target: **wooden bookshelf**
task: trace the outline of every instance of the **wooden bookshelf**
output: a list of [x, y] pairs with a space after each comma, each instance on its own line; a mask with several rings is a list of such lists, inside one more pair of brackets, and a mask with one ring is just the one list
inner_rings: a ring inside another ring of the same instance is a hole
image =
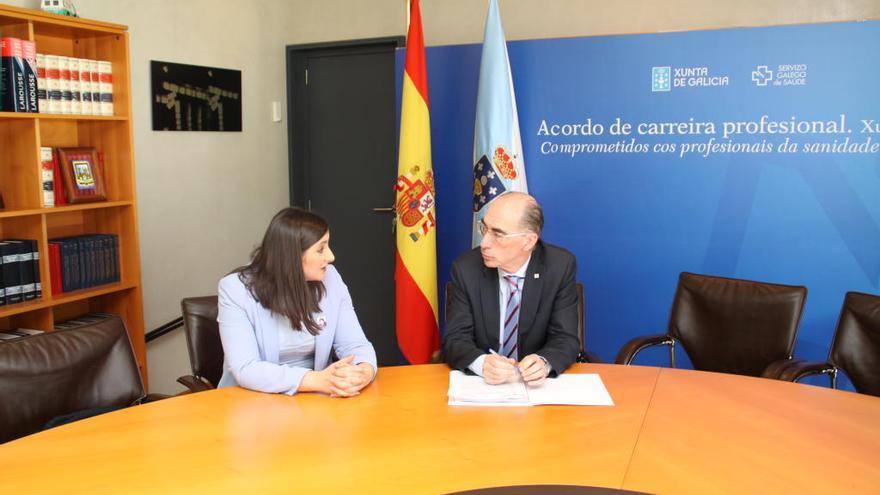
[[[96, 311], [119, 314], [125, 321], [142, 374], [146, 381], [144, 327], [131, 115], [129, 50], [127, 26], [50, 14], [40, 11], [0, 5], [0, 34], [35, 41], [38, 53], [111, 61], [113, 65], [114, 116], [98, 116], [0, 112], [0, 189], [6, 206], [0, 210], [0, 238], [38, 239], [42, 298], [0, 307], [0, 329], [23, 327], [51, 330], [55, 323]], [[119, 239], [119, 265], [121, 278], [119, 282], [56, 295], [51, 294], [48, 253], [48, 241], [53, 238], [92, 233], [116, 234]], [[104, 172], [108, 201], [45, 208], [41, 206], [41, 182], [39, 149], [44, 146], [53, 147], [93, 146], [104, 154]]]

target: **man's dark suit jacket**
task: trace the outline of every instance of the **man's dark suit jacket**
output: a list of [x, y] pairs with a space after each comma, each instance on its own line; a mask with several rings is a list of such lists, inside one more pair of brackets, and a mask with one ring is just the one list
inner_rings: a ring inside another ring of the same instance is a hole
[[[577, 299], [575, 283], [576, 258], [566, 250], [539, 240], [534, 249], [526, 272], [522, 295], [518, 335], [518, 354], [521, 359], [533, 353], [544, 357], [552, 367], [551, 376], [563, 372], [576, 360], [579, 349], [577, 333]], [[476, 358], [492, 349], [499, 351], [500, 315], [499, 279], [498, 270], [484, 266], [479, 248], [475, 248], [456, 259], [452, 267], [452, 280], [453, 288], [443, 342], [445, 361], [453, 368], [465, 371]]]

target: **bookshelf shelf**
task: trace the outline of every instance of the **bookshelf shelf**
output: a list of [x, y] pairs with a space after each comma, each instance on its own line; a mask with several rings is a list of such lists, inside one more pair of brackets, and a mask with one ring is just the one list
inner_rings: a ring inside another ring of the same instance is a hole
[[39, 120], [62, 120], [85, 121], [127, 121], [129, 117], [115, 115], [113, 116], [79, 115], [44, 114], [43, 114], [32, 114], [38, 116]]
[[51, 303], [44, 297], [43, 298], [37, 299], [15, 304], [3, 306], [0, 306], [0, 319], [49, 307]]
[[[42, 298], [0, 306], [0, 331], [21, 326], [51, 331], [56, 323], [90, 312], [112, 312], [121, 316], [130, 335], [142, 375], [146, 377], [143, 311], [132, 132], [130, 90], [129, 40], [126, 26], [85, 19], [48, 14], [41, 11], [0, 5], [0, 31], [3, 35], [34, 41], [39, 53], [112, 62], [113, 69], [113, 116], [0, 112], [0, 188], [6, 207], [0, 210], [0, 239], [36, 239], [39, 253], [39, 267]], [[40, 148], [92, 146], [103, 154], [103, 169], [108, 201], [42, 208]], [[118, 268], [122, 281], [54, 295], [51, 286], [49, 244], [51, 239], [89, 234], [114, 234], [118, 239]]]
[[87, 115], [48, 114], [37, 113], [0, 112], [0, 119], [14, 119], [37, 120], [58, 120], [81, 121], [128, 121], [128, 117], [117, 115], [109, 116]]
[[130, 283], [113, 283], [87, 289], [80, 290], [62, 294], [54, 297], [49, 294], [45, 294], [42, 298], [6, 306], [0, 306], [0, 319], [33, 311], [42, 309], [51, 308], [55, 306], [89, 300], [96, 297], [125, 291], [136, 288], [138, 284]]
[[8, 209], [0, 210], [0, 218], [11, 218], [31, 216], [36, 215], [40, 215], [47, 209], [43, 208], [25, 208], [23, 209]]
[[6, 112], [0, 112], [0, 119], [20, 119], [35, 120], [41, 115], [36, 113], [28, 113]]
[[12, 209], [0, 210], [0, 218], [5, 218], [22, 217], [36, 215], [44, 215], [61, 214], [66, 212], [124, 207], [133, 205], [133, 201], [102, 201], [104, 202], [85, 203], [73, 205], [67, 205], [56, 207], [49, 207], [22, 209]]
[[91, 288], [75, 291], [54, 296], [49, 296], [52, 300], [52, 305], [57, 305], [70, 303], [89, 299], [107, 294], [128, 290], [136, 287], [136, 284], [130, 283], [114, 283]]

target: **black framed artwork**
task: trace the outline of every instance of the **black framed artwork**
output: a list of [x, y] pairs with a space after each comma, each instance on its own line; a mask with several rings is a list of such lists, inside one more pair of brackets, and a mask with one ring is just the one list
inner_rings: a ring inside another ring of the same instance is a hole
[[158, 61], [151, 61], [152, 102], [153, 130], [160, 131], [217, 131], [238, 132], [242, 130], [242, 110], [241, 71], [235, 70], [189, 65]]

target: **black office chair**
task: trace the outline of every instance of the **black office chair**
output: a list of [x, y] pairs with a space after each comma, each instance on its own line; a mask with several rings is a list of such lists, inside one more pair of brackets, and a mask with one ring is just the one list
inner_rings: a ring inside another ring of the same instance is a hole
[[764, 372], [764, 377], [795, 382], [810, 375], [825, 374], [830, 377], [832, 388], [837, 388], [837, 379], [840, 369], [846, 374], [858, 392], [880, 397], [880, 296], [855, 292], [848, 292], [845, 297], [836, 328], [828, 358], [825, 362], [809, 362], [799, 359], [795, 359], [780, 363]]
[[697, 370], [721, 372], [753, 376], [758, 376], [773, 363], [791, 358], [799, 324], [807, 294], [807, 287], [783, 285], [681, 272], [666, 334], [637, 337], [624, 344], [614, 361], [619, 364], [630, 364], [640, 351], [648, 347], [659, 345], [668, 345], [671, 367], [675, 367], [675, 343], [680, 342]]
[[[452, 282], [446, 282], [444, 289], [444, 322], [448, 322], [451, 309], [451, 303], [453, 295], [453, 286]], [[441, 349], [435, 352], [430, 359], [430, 364], [437, 364], [445, 362], [445, 359], [442, 352], [442, 344]]]
[[204, 296], [200, 297], [185, 298], [181, 302], [188, 351], [193, 374], [180, 377], [176, 380], [193, 392], [197, 392], [216, 388], [221, 377], [224, 357], [217, 320], [218, 310], [218, 296]]
[[[583, 284], [579, 282], [576, 285], [578, 305], [578, 325], [577, 329], [579, 349], [578, 355], [576, 361], [582, 363], [602, 363], [601, 359], [594, 353], [585, 350], [585, 301]], [[444, 319], [448, 322], [451, 304], [453, 287], [452, 282], [448, 282], [445, 286], [445, 306]], [[442, 354], [436, 353], [431, 363], [438, 363], [443, 362]]]
[[582, 363], [603, 363], [598, 355], [585, 349], [585, 303], [584, 288], [582, 283], [577, 282], [576, 287], [578, 306], [578, 325], [577, 329], [578, 333], [579, 350], [577, 362]]

